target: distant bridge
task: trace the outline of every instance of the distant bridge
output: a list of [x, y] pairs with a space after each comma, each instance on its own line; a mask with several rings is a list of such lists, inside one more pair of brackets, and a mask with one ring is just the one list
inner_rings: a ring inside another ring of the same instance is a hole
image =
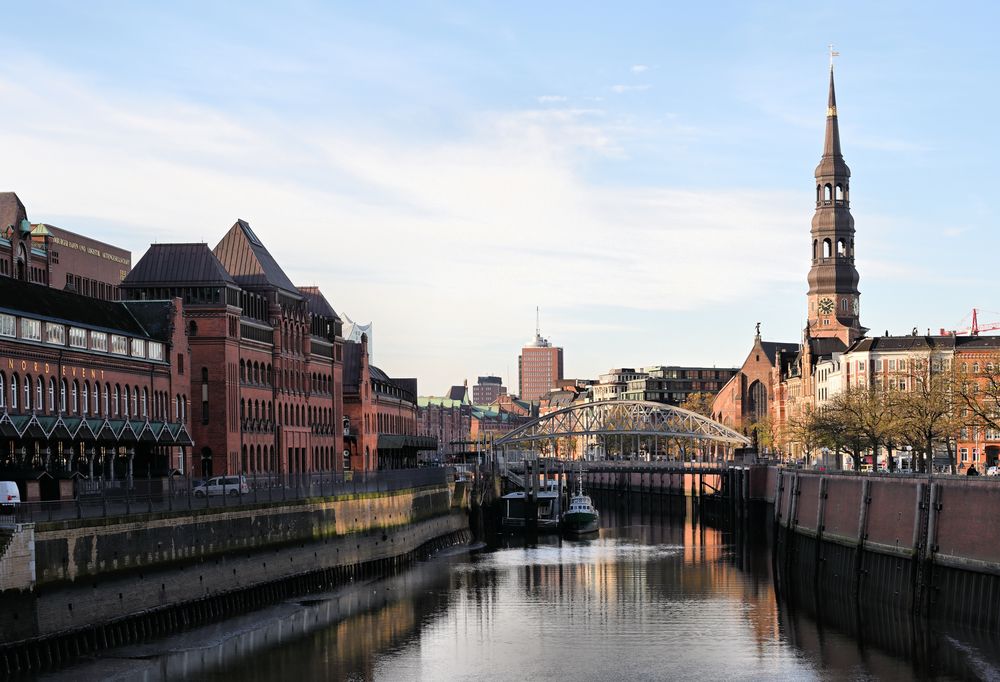
[[608, 400], [576, 404], [541, 417], [515, 429], [494, 441], [494, 447], [579, 436], [585, 437], [630, 436], [696, 440], [732, 447], [750, 446], [750, 440], [737, 432], [705, 416], [677, 407], [656, 402], [625, 400]]

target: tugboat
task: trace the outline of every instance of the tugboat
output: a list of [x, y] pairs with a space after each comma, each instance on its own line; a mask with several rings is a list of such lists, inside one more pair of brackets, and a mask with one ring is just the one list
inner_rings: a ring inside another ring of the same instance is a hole
[[599, 513], [593, 505], [591, 498], [583, 493], [582, 477], [578, 481], [577, 492], [570, 500], [568, 508], [562, 518], [562, 527], [565, 533], [578, 535], [597, 532], [599, 528]]

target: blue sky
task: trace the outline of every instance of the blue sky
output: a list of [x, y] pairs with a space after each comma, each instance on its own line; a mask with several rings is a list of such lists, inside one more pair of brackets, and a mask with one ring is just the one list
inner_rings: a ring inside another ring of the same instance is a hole
[[419, 376], [421, 392], [431, 394], [479, 374], [500, 373], [516, 387], [517, 350], [534, 332], [534, 305], [541, 305], [543, 334], [564, 347], [567, 376], [592, 377], [610, 367], [661, 364], [739, 365], [759, 320], [768, 339], [797, 341], [804, 320], [813, 173], [823, 142], [828, 42], [836, 44], [838, 101], [845, 158], [851, 168], [863, 322], [875, 332], [959, 326], [972, 307], [1000, 311], [996, 278], [998, 145], [995, 30], [1000, 12], [990, 4], [841, 3], [821, 7], [804, 3], [390, 3], [37, 3], [5, 6], [5, 38], [0, 48], [0, 189], [18, 191], [31, 217], [130, 248], [137, 260], [152, 241], [217, 241], [236, 218], [247, 218], [296, 283], [320, 285], [338, 311], [375, 324], [376, 363], [395, 376]]

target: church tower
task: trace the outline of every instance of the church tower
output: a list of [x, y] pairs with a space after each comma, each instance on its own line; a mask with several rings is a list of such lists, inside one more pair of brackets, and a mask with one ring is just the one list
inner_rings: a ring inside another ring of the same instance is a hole
[[824, 149], [821, 160], [815, 171], [816, 185], [816, 208], [812, 223], [812, 262], [808, 277], [808, 336], [815, 338], [830, 337], [840, 338], [846, 345], [863, 335], [866, 330], [859, 323], [859, 276], [855, 266], [854, 221], [850, 211], [850, 171], [842, 157], [835, 95], [833, 67], [831, 63]]

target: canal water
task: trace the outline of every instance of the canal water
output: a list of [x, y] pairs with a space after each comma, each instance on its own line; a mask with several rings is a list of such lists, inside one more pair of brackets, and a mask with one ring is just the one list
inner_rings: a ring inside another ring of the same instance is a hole
[[600, 534], [580, 541], [546, 537], [530, 544], [512, 537], [475, 552], [450, 551], [394, 576], [347, 586], [329, 594], [314, 595], [164, 640], [116, 650], [46, 679], [186, 679], [254, 682], [324, 680], [549, 680], [928, 679], [1000, 679], [1000, 646], [996, 635], [981, 630], [965, 632], [940, 624], [921, 622], [884, 608], [856, 610], [848, 596], [827, 604], [774, 586], [765, 522], [708, 521], [691, 511], [663, 509], [661, 499], [624, 503], [616, 498], [597, 501], [603, 515]]

